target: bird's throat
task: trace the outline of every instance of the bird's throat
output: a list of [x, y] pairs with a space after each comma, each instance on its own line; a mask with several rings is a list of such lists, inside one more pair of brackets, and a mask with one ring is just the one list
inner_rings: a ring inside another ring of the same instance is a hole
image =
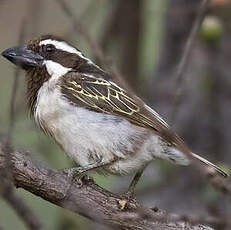
[[47, 71], [45, 67], [41, 68], [35, 68], [28, 71], [27, 72], [26, 76], [27, 88], [27, 93], [26, 95], [28, 104], [31, 114], [33, 114], [35, 109], [37, 98], [38, 92], [41, 87], [42, 87], [43, 83], [49, 80], [50, 78], [50, 76]]

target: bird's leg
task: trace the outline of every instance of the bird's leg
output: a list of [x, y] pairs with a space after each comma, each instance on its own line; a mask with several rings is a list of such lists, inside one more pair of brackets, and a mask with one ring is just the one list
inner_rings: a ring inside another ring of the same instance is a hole
[[129, 186], [128, 190], [123, 194], [121, 195], [125, 198], [119, 201], [120, 209], [123, 210], [126, 208], [128, 201], [133, 199], [135, 198], [134, 195], [134, 191], [137, 184], [146, 166], [145, 166], [139, 170], [135, 175], [132, 181]]
[[129, 192], [132, 194], [133, 194], [136, 186], [140, 178], [141, 177], [144, 170], [144, 168], [143, 168], [137, 172], [134, 177], [129, 186], [128, 191]]
[[140, 178], [141, 177], [144, 170], [146, 166], [145, 166], [139, 170], [135, 175], [133, 179], [128, 188], [127, 192], [125, 194], [126, 198], [127, 196], [129, 200], [131, 198], [134, 196], [134, 191], [137, 184]]
[[83, 166], [77, 167], [72, 168], [64, 169], [64, 172], [68, 174], [68, 176], [72, 177], [73, 178], [79, 177], [80, 176], [84, 176], [85, 173], [90, 171], [101, 167], [107, 165], [111, 163], [112, 162], [103, 162], [102, 158], [103, 157], [99, 158], [97, 162], [91, 163], [87, 165]]

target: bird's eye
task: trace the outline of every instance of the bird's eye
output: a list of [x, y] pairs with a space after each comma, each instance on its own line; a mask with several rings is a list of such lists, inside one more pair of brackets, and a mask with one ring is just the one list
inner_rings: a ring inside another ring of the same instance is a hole
[[47, 46], [46, 44], [45, 50], [47, 53], [51, 53], [55, 51], [55, 49], [56, 49], [54, 45], [50, 44], [48, 44]]

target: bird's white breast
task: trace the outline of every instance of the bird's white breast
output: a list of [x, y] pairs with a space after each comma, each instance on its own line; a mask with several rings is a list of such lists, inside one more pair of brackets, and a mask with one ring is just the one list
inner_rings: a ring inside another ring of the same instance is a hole
[[[72, 158], [79, 164], [83, 166], [91, 163], [102, 156], [104, 161], [110, 161], [115, 158], [124, 160], [128, 158], [128, 153], [134, 154], [136, 148], [138, 143], [142, 142], [141, 136], [145, 136], [147, 132], [144, 128], [135, 126], [125, 119], [112, 115], [94, 112], [89, 110], [71, 105], [61, 94], [60, 89], [57, 85], [57, 79], [51, 79], [43, 85], [39, 91], [35, 112], [35, 119], [40, 126], [46, 131], [52, 134], [68, 155]], [[143, 161], [145, 161], [145, 155], [143, 155]], [[131, 164], [131, 162], [127, 162], [127, 164]], [[134, 166], [128, 166], [131, 168]]]

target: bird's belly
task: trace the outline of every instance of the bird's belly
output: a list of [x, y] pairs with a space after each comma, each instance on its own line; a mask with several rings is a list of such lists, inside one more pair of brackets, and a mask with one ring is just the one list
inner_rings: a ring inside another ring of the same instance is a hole
[[114, 173], [128, 173], [132, 171], [137, 171], [147, 158], [141, 158], [139, 162], [136, 155], [144, 155], [140, 151], [145, 141], [148, 132], [142, 128], [134, 126], [124, 119], [111, 115], [103, 114], [86, 110], [82, 108], [78, 108], [71, 114], [65, 115], [59, 119], [55, 135], [56, 140], [59, 142], [67, 154], [79, 165], [84, 166], [97, 161], [101, 159], [102, 162], [109, 163], [109, 166], [104, 167], [106, 170]]
[[[95, 112], [79, 107], [72, 106], [62, 98], [60, 99], [57, 95], [53, 97], [49, 96], [49, 100], [44, 99], [38, 102], [36, 109], [36, 120], [45, 131], [51, 134], [63, 149], [78, 165], [83, 166], [96, 162], [100, 159], [104, 162], [109, 164], [109, 166], [104, 168], [114, 173], [127, 173], [138, 170], [150, 157], [143, 157], [139, 162], [136, 156], [140, 151], [150, 131], [144, 128], [132, 124], [124, 118], [117, 116]], [[142, 155], [146, 155], [143, 152]]]

